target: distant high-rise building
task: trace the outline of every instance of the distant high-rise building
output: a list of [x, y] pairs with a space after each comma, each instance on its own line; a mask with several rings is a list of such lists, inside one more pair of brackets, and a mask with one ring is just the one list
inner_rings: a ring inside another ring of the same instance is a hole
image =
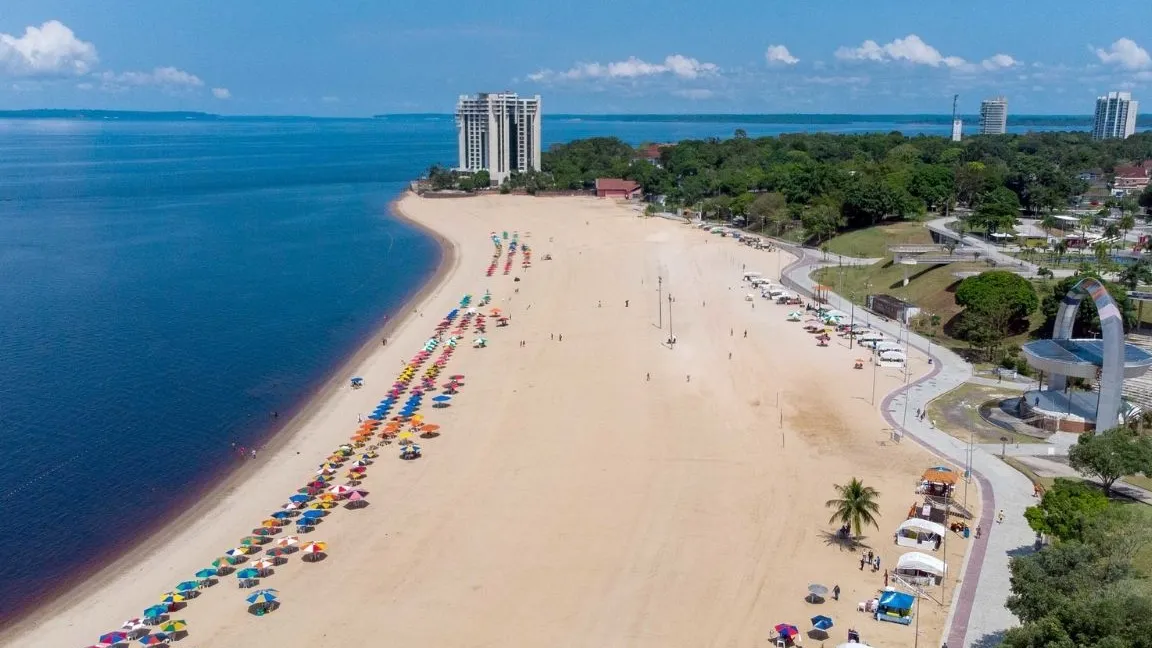
[[951, 140], [955, 142], [961, 141], [962, 135], [963, 123], [961, 119], [954, 119], [952, 125]]
[[1134, 134], [1138, 109], [1138, 102], [1133, 100], [1130, 92], [1110, 92], [1106, 96], [1098, 97], [1096, 104], [1093, 132], [1094, 139], [1126, 138]]
[[980, 133], [984, 135], [996, 135], [1005, 134], [1007, 130], [1008, 103], [1006, 97], [997, 97], [983, 100], [981, 104], [980, 115], [981, 122]]
[[481, 93], [473, 96], [460, 95], [456, 110], [456, 123], [458, 131], [459, 170], [468, 171], [487, 170], [494, 184], [501, 184], [514, 171], [540, 170], [541, 142], [541, 96], [520, 98], [516, 93]]

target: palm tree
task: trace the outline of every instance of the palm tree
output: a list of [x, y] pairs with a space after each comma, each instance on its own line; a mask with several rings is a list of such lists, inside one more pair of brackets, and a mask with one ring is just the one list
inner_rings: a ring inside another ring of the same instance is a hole
[[862, 528], [865, 524], [869, 524], [878, 529], [878, 524], [876, 517], [879, 513], [878, 499], [881, 494], [875, 489], [865, 485], [858, 478], [852, 478], [846, 485], [833, 485], [840, 497], [826, 501], [826, 507], [834, 509], [834, 514], [829, 518], [829, 523], [836, 522], [849, 525], [858, 539], [861, 535]]

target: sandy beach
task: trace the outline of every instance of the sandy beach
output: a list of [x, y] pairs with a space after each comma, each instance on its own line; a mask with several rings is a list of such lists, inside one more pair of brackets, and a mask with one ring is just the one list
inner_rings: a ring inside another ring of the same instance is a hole
[[[906, 380], [901, 369], [851, 369], [858, 352], [836, 337], [823, 349], [797, 324], [784, 321], [788, 307], [743, 299], [742, 267], [774, 276], [792, 257], [752, 249], [674, 221], [641, 218], [628, 207], [597, 199], [490, 196], [462, 199], [424, 199], [409, 195], [398, 204], [406, 216], [443, 236], [452, 248], [449, 266], [382, 345], [359, 357], [353, 372], [365, 378], [360, 391], [335, 380], [267, 452], [193, 518], [55, 605], [3, 633], [0, 646], [86, 646], [159, 600], [159, 596], [218, 557], [285, 502], [382, 397], [397, 373], [463, 295], [492, 291], [494, 305], [511, 315], [510, 327], [490, 327], [488, 349], [463, 344], [446, 369], [466, 376], [451, 408], [422, 411], [443, 435], [423, 442], [424, 458], [401, 462], [394, 446], [384, 446], [364, 481], [371, 505], [355, 511], [338, 508], [305, 539], [329, 542], [328, 558], [309, 564], [294, 556], [259, 586], [279, 589], [283, 607], [264, 617], [250, 615], [235, 576], [225, 576], [172, 616], [188, 622], [189, 635], [175, 646], [328, 646], [379, 643], [397, 646], [764, 646], [774, 624], [791, 623], [806, 631], [817, 613], [835, 619], [827, 645], [841, 644], [851, 626], [872, 646], [913, 646], [915, 629], [873, 620], [855, 608], [883, 586], [882, 571], [909, 549], [893, 546], [892, 533], [914, 503], [918, 475], [938, 461], [912, 441], [895, 443], [871, 400], [876, 379], [876, 402]], [[838, 544], [824, 504], [852, 476], [881, 491], [879, 530], [869, 528], [864, 543], [882, 558], [881, 573], [859, 568], [859, 552]], [[494, 232], [517, 232], [532, 249], [532, 268], [522, 270], [518, 253], [510, 273], [486, 277]], [[920, 641], [939, 642], [949, 608], [925, 600], [920, 607]], [[841, 600], [812, 605], [804, 600], [809, 582], [841, 586]], [[949, 572], [960, 574], [967, 542], [952, 534], [947, 543]], [[911, 378], [928, 372], [926, 358], [912, 354]], [[674, 349], [664, 344], [671, 328], [678, 341]], [[980, 501], [973, 484], [968, 501]]]

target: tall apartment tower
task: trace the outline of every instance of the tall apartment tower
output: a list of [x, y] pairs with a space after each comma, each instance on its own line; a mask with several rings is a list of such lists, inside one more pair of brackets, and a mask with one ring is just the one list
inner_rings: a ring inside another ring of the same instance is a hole
[[982, 100], [980, 112], [981, 126], [980, 131], [981, 135], [998, 135], [1005, 134], [1007, 129], [1008, 103], [1006, 97], [998, 97]]
[[1138, 109], [1138, 102], [1132, 99], [1131, 92], [1110, 92], [1106, 96], [1098, 97], [1096, 104], [1093, 132], [1093, 138], [1098, 140], [1116, 138], [1126, 138], [1135, 133], [1136, 120]]
[[515, 93], [482, 93], [472, 96], [460, 95], [456, 110], [456, 123], [458, 132], [459, 170], [468, 171], [487, 170], [493, 182], [499, 185], [515, 171], [540, 170], [541, 142], [541, 100], [539, 95], [521, 98]]

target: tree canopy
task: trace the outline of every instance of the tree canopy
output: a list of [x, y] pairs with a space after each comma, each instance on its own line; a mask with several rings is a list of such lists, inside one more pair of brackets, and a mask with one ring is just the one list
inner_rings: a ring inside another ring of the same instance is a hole
[[956, 333], [976, 347], [991, 351], [1012, 334], [1027, 330], [1029, 317], [1040, 303], [1032, 283], [1012, 272], [998, 270], [985, 272], [965, 279], [958, 285], [954, 297], [956, 304], [965, 307], [955, 327]]
[[1070, 448], [1068, 457], [1069, 465], [1081, 473], [1099, 480], [1103, 486], [1106, 494], [1110, 492], [1115, 482], [1123, 476], [1141, 473], [1152, 474], [1152, 439], [1139, 434], [1126, 426], [1120, 426], [1095, 434], [1085, 434], [1079, 437], [1077, 443]]
[[1032, 530], [1063, 540], [1075, 540], [1084, 541], [1089, 528], [1109, 508], [1109, 499], [1099, 488], [1084, 482], [1058, 478], [1053, 487], [1045, 492], [1039, 504], [1027, 508], [1024, 515]]

